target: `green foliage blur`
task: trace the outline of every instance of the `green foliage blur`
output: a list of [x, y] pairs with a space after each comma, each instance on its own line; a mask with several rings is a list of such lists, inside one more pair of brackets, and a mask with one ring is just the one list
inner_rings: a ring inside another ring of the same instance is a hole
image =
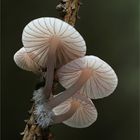
[[[84, 38], [87, 44], [88, 49], [87, 54], [93, 54], [103, 59], [112, 66], [118, 75], [119, 83], [115, 92], [110, 96], [106, 98], [98, 100], [93, 100], [98, 112], [98, 119], [93, 125], [85, 129], [79, 129], [71, 128], [62, 124], [57, 125], [51, 128], [56, 140], [88, 140], [92, 139], [97, 140], [139, 140], [139, 95], [138, 80], [139, 76], [138, 74], [139, 70], [138, 63], [138, 50], [139, 40], [138, 32], [139, 34], [138, 10], [139, 0], [82, 0], [83, 4], [78, 15], [82, 18], [76, 22], [76, 28]], [[22, 47], [21, 37], [23, 29], [27, 23], [36, 18], [43, 17], [57, 17], [58, 14], [54, 7], [58, 4], [58, 1], [52, 0], [22, 0], [24, 1], [16, 0], [2, 0], [2, 45], [1, 50], [2, 60], [1, 58], [2, 66], [2, 73], [1, 77], [2, 85], [2, 128], [2, 140], [6, 140], [10, 139], [17, 140], [21, 140], [20, 132], [22, 132], [25, 126], [24, 119], [28, 118], [27, 110], [29, 110], [31, 106], [30, 101], [34, 87], [38, 79], [34, 74], [22, 70], [17, 67], [13, 60], [14, 53]]]

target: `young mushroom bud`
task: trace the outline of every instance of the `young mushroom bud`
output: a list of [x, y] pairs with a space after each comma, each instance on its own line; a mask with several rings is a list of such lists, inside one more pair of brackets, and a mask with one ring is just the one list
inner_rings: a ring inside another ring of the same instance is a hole
[[34, 62], [28, 55], [25, 50], [26, 49], [22, 47], [21, 49], [17, 51], [14, 55], [14, 60], [17, 66], [21, 68], [22, 69], [29, 71], [31, 71], [35, 73], [38, 73], [40, 68], [39, 65]]
[[40, 18], [30, 22], [23, 30], [22, 41], [26, 51], [33, 61], [40, 65], [41, 66], [46, 68], [47, 66], [46, 81], [46, 85], [44, 89], [44, 93], [46, 94], [46, 97], [49, 97], [52, 87], [54, 72], [54, 68], [58, 68], [63, 65], [74, 59], [84, 56], [86, 52], [86, 47], [84, 39], [82, 37], [76, 29], [70, 25], [63, 21], [55, 18]]
[[[111, 94], [115, 89], [117, 85], [118, 81], [117, 77], [113, 69], [105, 62], [99, 58], [95, 56], [87, 56], [74, 60], [71, 62], [61, 67], [57, 72], [59, 81], [67, 90], [66, 89], [65, 94], [73, 94], [79, 90], [85, 95], [89, 97], [89, 98], [96, 99], [105, 97]], [[64, 95], [67, 96], [69, 95]]]
[[[72, 102], [79, 104], [79, 105], [76, 110], [70, 118], [69, 116], [69, 119], [64, 118], [68, 116], [64, 115], [63, 116], [63, 117], [59, 118], [64, 120], [63, 123], [71, 127], [79, 128], [83, 128], [88, 127], [96, 121], [97, 117], [97, 111], [94, 105], [90, 99], [78, 93], [76, 93], [76, 94], [56, 107], [53, 110], [54, 114], [57, 115], [66, 114], [66, 111], [67, 113], [69, 109], [70, 111], [71, 105], [72, 104], [74, 103]], [[61, 122], [60, 120], [59, 124]]]

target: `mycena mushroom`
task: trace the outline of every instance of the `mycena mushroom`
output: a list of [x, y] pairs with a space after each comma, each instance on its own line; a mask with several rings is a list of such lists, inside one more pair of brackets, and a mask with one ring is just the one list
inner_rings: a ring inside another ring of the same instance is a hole
[[96, 121], [97, 117], [97, 111], [94, 105], [90, 99], [86, 97], [81, 94], [79, 96], [79, 93], [76, 93], [76, 94], [56, 107], [53, 109], [53, 113], [54, 111], [55, 115], [58, 115], [63, 114], [68, 111], [70, 107], [73, 102], [74, 101], [78, 103], [79, 103], [79, 105], [73, 115], [67, 119], [64, 120], [63, 123], [71, 127], [79, 128], [83, 128], [88, 127]]
[[86, 47], [85, 42], [81, 35], [70, 25], [65, 22], [55, 18], [40, 18], [30, 22], [23, 30], [22, 41], [27, 53], [32, 59], [34, 61], [41, 66], [46, 68], [47, 66], [46, 81], [46, 85], [44, 89], [44, 94], [45, 92], [47, 97], [50, 95], [53, 81], [54, 69], [54, 68], [58, 68], [64, 64], [68, 63], [68, 62], [77, 58], [80, 57], [84, 56], [86, 51]]
[[45, 128], [49, 126], [49, 125], [58, 124], [56, 123], [61, 123], [66, 120], [73, 116], [73, 115], [76, 111], [77, 109], [80, 105], [80, 103], [75, 101], [72, 101], [70, 105], [68, 110], [65, 112], [61, 114], [55, 114], [54, 111], [51, 110], [50, 107], [49, 107], [44, 103], [39, 104], [39, 103], [36, 104], [34, 113], [36, 117], [37, 124], [42, 127]]
[[[41, 95], [41, 92], [39, 92], [34, 94], [34, 98], [36, 105], [35, 115], [37, 116], [37, 122], [40, 126], [45, 127], [58, 123], [63, 123], [69, 126], [77, 128], [82, 128], [90, 126], [90, 125], [96, 121], [97, 117], [97, 113], [96, 109], [94, 105], [90, 99], [78, 93], [75, 93], [75, 95], [61, 103], [57, 106], [51, 106], [45, 103], [44, 96]], [[61, 93], [54, 97], [55, 98], [59, 95], [64, 93]]]
[[26, 52], [24, 47], [21, 48], [21, 49], [17, 51], [14, 55], [14, 60], [17, 66], [21, 68], [22, 69], [29, 71], [31, 71], [35, 73], [39, 73], [39, 69], [40, 69], [39, 65], [34, 62], [28, 55]]
[[115, 89], [117, 85], [118, 81], [117, 77], [113, 69], [105, 62], [99, 58], [95, 56], [87, 56], [74, 60], [67, 64], [63, 66], [57, 71], [59, 81], [67, 90], [63, 93], [68, 95], [63, 96], [63, 98], [70, 95], [67, 94], [73, 94], [79, 90], [85, 95], [89, 97], [89, 98], [96, 99], [105, 97], [111, 94]]

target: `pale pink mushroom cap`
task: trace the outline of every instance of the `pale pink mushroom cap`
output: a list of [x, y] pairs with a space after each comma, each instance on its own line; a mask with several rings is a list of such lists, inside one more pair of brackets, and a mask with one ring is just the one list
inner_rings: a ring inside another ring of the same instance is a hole
[[75, 101], [79, 103], [80, 104], [75, 113], [67, 120], [63, 122], [65, 124], [71, 127], [79, 128], [83, 128], [88, 127], [96, 121], [97, 117], [97, 111], [94, 105], [90, 99], [82, 95], [77, 94], [73, 96], [59, 105], [53, 109], [54, 114], [57, 115], [63, 114], [67, 112], [70, 108], [72, 102]]
[[105, 97], [111, 94], [115, 89], [117, 85], [118, 81], [117, 77], [113, 69], [105, 62], [99, 58], [95, 56], [87, 56], [74, 60], [67, 64], [63, 66], [59, 69], [57, 73], [59, 81], [66, 89], [69, 88], [76, 83], [79, 78], [83, 69], [88, 69], [92, 70], [92, 74], [82, 87], [81, 86], [80, 92], [89, 97], [89, 98], [96, 99]]
[[[46, 64], [49, 50], [51, 46], [50, 40], [54, 38], [58, 40], [56, 41], [60, 41], [60, 45], [56, 53], [56, 67], [59, 67], [64, 64], [79, 57], [84, 56], [86, 52], [86, 46], [85, 42], [83, 38], [77, 30], [76, 32], [76, 29], [67, 23], [59, 19], [55, 18], [47, 17], [49, 18], [43, 17], [45, 18], [39, 18], [32, 21], [24, 28], [22, 36], [22, 41], [27, 53], [32, 59], [34, 61], [38, 64], [43, 67], [46, 67]], [[49, 60], [47, 61], [52, 61], [50, 60]]]
[[39, 72], [39, 65], [38, 65], [34, 62], [33, 61], [28, 55], [25, 50], [25, 48], [21, 48], [21, 49], [17, 51], [14, 55], [14, 60], [17, 66], [24, 70], [35, 72]]

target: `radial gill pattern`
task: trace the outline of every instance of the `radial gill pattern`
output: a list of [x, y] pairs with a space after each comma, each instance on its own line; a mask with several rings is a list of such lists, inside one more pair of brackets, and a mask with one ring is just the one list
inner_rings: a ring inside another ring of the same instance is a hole
[[46, 65], [49, 48], [51, 47], [50, 40], [50, 39], [54, 37], [58, 39], [56, 40], [60, 40], [61, 43], [57, 50], [56, 54], [57, 58], [56, 65], [59, 66], [68, 62], [74, 59], [85, 55], [86, 51], [86, 47], [84, 39], [82, 37], [76, 29], [70, 25], [63, 21], [56, 18], [47, 18], [46, 17], [42, 18], [36, 19], [32, 21], [24, 28], [22, 36], [22, 41], [27, 53], [32, 59], [34, 61], [43, 67]]
[[77, 110], [73, 115], [72, 117], [65, 121], [63, 123], [71, 127], [80, 128], [88, 127], [89, 126], [96, 121], [97, 117], [97, 111], [94, 105], [90, 99], [84, 96], [83, 96], [78, 95], [74, 96], [70, 98], [53, 109], [53, 111], [55, 114], [56, 115], [64, 114], [65, 113], [69, 110], [71, 105], [73, 102], [74, 101], [78, 102], [80, 104]]
[[14, 56], [14, 60], [17, 66], [20, 67], [20, 68], [28, 71], [37, 72], [39, 71], [39, 66], [34, 62], [32, 60], [28, 55], [25, 50], [25, 48], [21, 48], [20, 50], [16, 52]]
[[118, 81], [117, 77], [113, 69], [105, 62], [99, 58], [95, 56], [87, 56], [74, 60], [67, 64], [61, 67], [57, 72], [59, 81], [65, 88], [68, 88], [75, 84], [80, 76], [83, 69], [87, 69], [88, 68], [92, 70], [92, 73], [90, 77], [87, 81], [83, 86], [80, 91], [86, 95], [87, 96], [93, 99], [96, 99], [105, 97], [111, 94], [115, 89], [117, 85]]

